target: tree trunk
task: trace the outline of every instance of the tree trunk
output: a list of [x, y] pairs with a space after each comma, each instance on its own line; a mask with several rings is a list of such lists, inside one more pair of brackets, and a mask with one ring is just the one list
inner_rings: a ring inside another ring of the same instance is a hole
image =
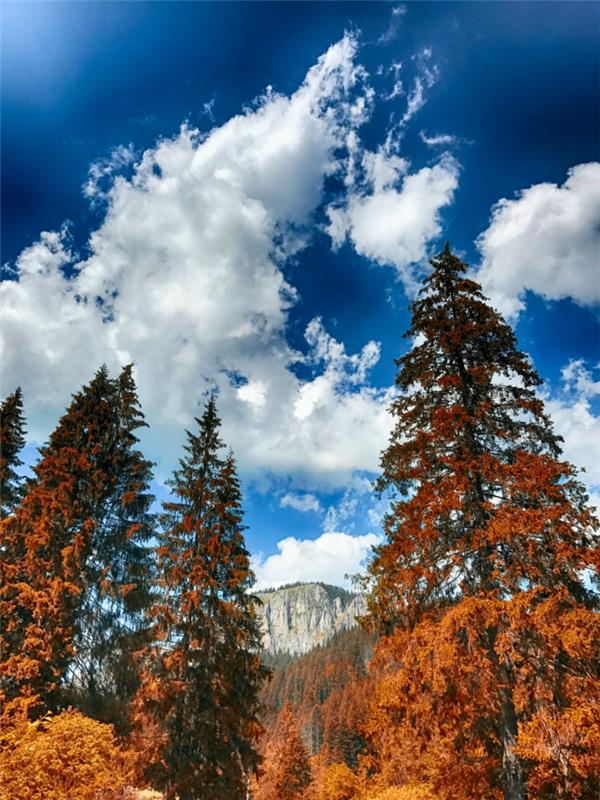
[[518, 730], [516, 716], [510, 688], [505, 688], [503, 692], [503, 700], [501, 709], [500, 728], [500, 736], [502, 748], [502, 756], [503, 790], [504, 800], [527, 800], [524, 775], [521, 761], [515, 750]]
[[513, 700], [512, 687], [513, 683], [510, 666], [498, 654], [495, 647], [498, 634], [498, 628], [492, 628], [487, 631], [489, 653], [491, 661], [496, 667], [501, 700], [500, 710], [498, 722], [498, 730], [502, 751], [502, 763], [501, 784], [504, 800], [527, 800], [525, 776], [522, 762], [516, 751], [518, 732], [517, 716]]

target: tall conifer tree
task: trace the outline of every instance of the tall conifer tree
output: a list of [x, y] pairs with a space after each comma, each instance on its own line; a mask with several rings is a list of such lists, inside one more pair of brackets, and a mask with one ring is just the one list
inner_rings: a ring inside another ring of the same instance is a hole
[[105, 367], [98, 371], [91, 382], [77, 394], [44, 448], [22, 503], [2, 525], [2, 550], [16, 557], [4, 560], [0, 602], [3, 618], [1, 676], [4, 702], [21, 699], [35, 713], [59, 705], [64, 695], [65, 678], [76, 674], [79, 688], [90, 689], [84, 678], [94, 671], [94, 680], [102, 681], [103, 665], [99, 661], [99, 642], [115, 664], [124, 640], [122, 627], [127, 621], [127, 613], [141, 602], [137, 600], [129, 606], [129, 597], [145, 591], [138, 586], [148, 565], [142, 542], [150, 535], [147, 510], [151, 499], [145, 493], [149, 466], [132, 447], [136, 441], [132, 431], [140, 424], [129, 367], [115, 380], [111, 380]]
[[165, 792], [166, 799], [197, 800], [207, 797], [222, 800], [246, 796], [249, 778], [259, 762], [254, 743], [261, 728], [256, 720], [259, 687], [266, 674], [260, 659], [260, 633], [249, 589], [253, 580], [243, 536], [241, 497], [233, 456], [223, 457], [215, 399], [209, 399], [196, 433], [187, 432], [186, 453], [171, 483], [173, 500], [165, 503], [158, 555], [158, 582], [163, 596], [154, 611], [158, 644], [149, 651], [137, 701], [139, 733], [145, 746], [146, 777]]
[[518, 350], [513, 331], [485, 301], [479, 286], [465, 275], [467, 267], [445, 247], [412, 308], [411, 351], [400, 359], [397, 384], [401, 392], [391, 409], [397, 423], [383, 457], [379, 489], [391, 491], [391, 508], [384, 522], [387, 542], [378, 548], [369, 569], [374, 586], [370, 601], [371, 619], [388, 635], [380, 649], [380, 659], [395, 666], [380, 687], [378, 709], [369, 726], [391, 780], [401, 782], [409, 776], [433, 782], [440, 798], [463, 796], [523, 800], [527, 797], [592, 797], [599, 787], [594, 749], [600, 740], [600, 730], [594, 722], [578, 743], [572, 737], [572, 727], [599, 718], [598, 650], [600, 643], [597, 609], [598, 599], [590, 584], [598, 563], [596, 525], [573, 467], [560, 458], [560, 445], [535, 389], [541, 384], [526, 355]]
[[[0, 607], [3, 619], [2, 638], [1, 685], [5, 710], [14, 700], [36, 713], [58, 705], [58, 686], [64, 677], [73, 653], [72, 641], [83, 584], [83, 567], [95, 528], [94, 510], [97, 491], [105, 482], [96, 457], [102, 428], [90, 424], [90, 415], [84, 390], [73, 397], [73, 402], [42, 452], [26, 496], [14, 515], [2, 522], [2, 551], [16, 555], [3, 562], [3, 573], [0, 588]], [[103, 398], [107, 375], [101, 370], [87, 388], [88, 392]]]
[[24, 490], [24, 480], [17, 470], [23, 463], [19, 456], [20, 452], [25, 444], [25, 424], [21, 389], [17, 388], [13, 393], [7, 396], [0, 406], [0, 519], [9, 515], [18, 504], [22, 498]]
[[102, 382], [99, 391], [92, 386], [91, 411], [99, 432], [98, 458], [102, 461], [104, 484], [91, 509], [96, 524], [85, 561], [83, 589], [74, 637], [74, 659], [71, 665], [69, 682], [77, 704], [93, 715], [123, 725], [127, 725], [127, 706], [137, 688], [137, 673], [133, 653], [142, 646], [145, 634], [144, 616], [151, 600], [151, 588], [154, 580], [152, 552], [148, 543], [154, 532], [155, 519], [150, 509], [154, 499], [149, 490], [153, 466], [140, 452], [136, 432], [147, 425], [140, 409], [131, 365], [127, 365], [116, 379], [111, 380], [103, 367], [96, 378]]

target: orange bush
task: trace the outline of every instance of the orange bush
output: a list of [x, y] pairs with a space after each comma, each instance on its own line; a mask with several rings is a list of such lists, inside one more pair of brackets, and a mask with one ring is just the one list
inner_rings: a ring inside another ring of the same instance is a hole
[[344, 763], [335, 763], [325, 768], [322, 778], [317, 800], [352, 800], [356, 797], [360, 783], [359, 777]]
[[127, 786], [130, 770], [127, 756], [118, 746], [111, 726], [99, 723], [70, 708], [56, 716], [50, 715], [34, 723], [24, 722], [11, 730], [3, 733], [2, 750], [0, 754], [0, 800], [118, 800], [125, 800], [129, 793]]
[[364, 800], [436, 800], [436, 798], [427, 784], [423, 783], [405, 785], [401, 787], [389, 787], [375, 794], [366, 796]]

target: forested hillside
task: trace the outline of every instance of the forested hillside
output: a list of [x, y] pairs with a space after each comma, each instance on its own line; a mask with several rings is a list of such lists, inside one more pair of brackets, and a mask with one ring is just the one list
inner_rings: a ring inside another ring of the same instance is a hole
[[[388, 503], [381, 544], [372, 552], [362, 584], [368, 602], [360, 626], [337, 632], [329, 641], [301, 656], [265, 655], [243, 518], [243, 497], [235, 459], [222, 440], [217, 396], [209, 396], [186, 433], [183, 453], [169, 483], [170, 495], [158, 509], [149, 490], [153, 465], [142, 455], [138, 435], [145, 423], [130, 365], [113, 378], [104, 366], [75, 394], [26, 479], [21, 471], [26, 429], [22, 394], [17, 388], [2, 402], [0, 645], [0, 797], [4, 800], [87, 800], [130, 797], [133, 786], [158, 790], [166, 800], [554, 800], [595, 800], [600, 794], [600, 648], [598, 523], [575, 467], [565, 460], [540, 393], [540, 379], [509, 326], [490, 305], [460, 259], [448, 247], [431, 261], [432, 268], [412, 306], [411, 348], [398, 362], [397, 395], [390, 408], [394, 424], [376, 489]], [[337, 598], [339, 610], [357, 598]], [[332, 589], [316, 586], [330, 601]]]
[[278, 715], [286, 704], [290, 705], [294, 720], [310, 755], [322, 755], [327, 762], [343, 761], [355, 767], [364, 742], [361, 732], [361, 722], [366, 712], [369, 693], [368, 669], [376, 637], [359, 627], [336, 633], [325, 645], [319, 646], [303, 656], [291, 657], [284, 655], [266, 657], [266, 664], [272, 668], [272, 676], [260, 695], [265, 708], [261, 717], [266, 729], [266, 739], [272, 738], [277, 726]]

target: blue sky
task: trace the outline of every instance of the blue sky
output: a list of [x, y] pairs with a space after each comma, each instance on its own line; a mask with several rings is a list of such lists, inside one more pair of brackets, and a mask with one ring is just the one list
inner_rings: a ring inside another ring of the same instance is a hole
[[569, 458], [582, 467], [592, 495], [600, 495], [600, 472], [592, 447], [600, 432], [599, 374], [600, 308], [599, 19], [597, 4], [570, 2], [404, 3], [23, 3], [2, 5], [2, 215], [3, 395], [20, 383], [24, 391], [32, 448], [45, 439], [70, 396], [103, 361], [113, 370], [133, 359], [149, 430], [143, 448], [157, 463], [157, 494], [175, 462], [186, 428], [206, 392], [217, 386], [226, 439], [236, 451], [244, 481], [249, 545], [261, 585], [309, 577], [339, 582], [355, 568], [379, 535], [382, 507], [369, 488], [389, 432], [394, 360], [406, 350], [407, 306], [431, 256], [447, 239], [464, 255], [495, 304], [508, 316], [546, 383], [543, 392]]

